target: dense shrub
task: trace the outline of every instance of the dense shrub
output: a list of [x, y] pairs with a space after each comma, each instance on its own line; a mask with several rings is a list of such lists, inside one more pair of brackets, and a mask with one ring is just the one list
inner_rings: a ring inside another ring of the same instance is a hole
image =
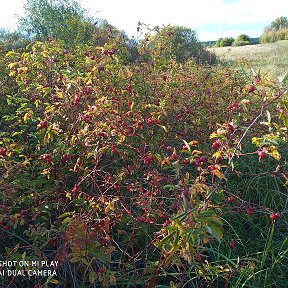
[[224, 38], [219, 38], [216, 42], [215, 46], [218, 47], [220, 47], [231, 46], [232, 44], [235, 40], [233, 37], [228, 37]]
[[199, 64], [207, 64], [211, 65], [216, 63], [216, 55], [210, 52], [199, 42], [196, 31], [186, 27], [176, 26], [169, 26], [159, 29], [154, 36], [145, 37], [142, 42], [142, 46], [149, 50], [149, 55], [152, 55], [152, 57], [158, 57], [168, 59], [173, 58], [179, 63], [184, 63], [191, 60]]
[[260, 43], [273, 43], [282, 40], [288, 40], [288, 28], [282, 28], [277, 30], [275, 29], [265, 29], [263, 33], [260, 38]]
[[287, 17], [281, 16], [283, 17], [279, 17], [272, 21], [270, 25], [264, 29], [264, 31], [260, 38], [260, 42], [263, 43], [272, 43], [276, 42], [280, 40], [288, 40], [288, 22]]
[[249, 36], [245, 34], [240, 34], [242, 35], [237, 36], [235, 40], [232, 44], [232, 46], [240, 46], [249, 45], [251, 44], [250, 39], [250, 37]]
[[244, 41], [250, 42], [250, 37], [249, 36], [245, 34], [240, 34], [242, 35], [237, 36], [235, 40], [235, 42], [239, 42]]
[[[160, 285], [186, 287], [223, 287], [230, 285], [237, 287], [258, 283], [261, 287], [277, 285], [284, 288], [287, 269], [279, 255], [285, 255], [286, 232], [287, 174], [287, 89], [260, 75], [251, 76], [234, 67], [202, 66], [192, 61], [178, 63], [168, 45], [166, 51], [151, 46], [149, 41], [145, 41], [140, 49], [141, 57], [149, 54], [150, 60], [128, 65], [121, 52], [122, 42], [110, 41], [101, 47], [67, 48], [60, 42], [50, 41], [32, 43], [24, 50], [4, 53], [0, 59], [1, 78], [0, 125], [0, 166], [1, 180], [0, 195], [1, 259], [58, 260], [57, 276], [51, 277], [14, 278], [0, 277], [1, 286], [31, 287], [42, 284], [64, 287], [153, 287]], [[251, 245], [251, 237], [257, 238], [257, 245]], [[272, 247], [272, 237], [277, 245]]]

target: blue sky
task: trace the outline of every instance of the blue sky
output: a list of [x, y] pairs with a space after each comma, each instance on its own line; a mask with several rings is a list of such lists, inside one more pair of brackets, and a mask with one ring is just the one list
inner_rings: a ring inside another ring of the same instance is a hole
[[[172, 25], [181, 25], [189, 27], [197, 31], [199, 40], [201, 41], [216, 40], [220, 37], [226, 37], [231, 36], [235, 38], [237, 35], [245, 33], [252, 37], [259, 37], [265, 26], [269, 25], [274, 19], [280, 16], [288, 16], [288, 1], [284, 0], [182, 0], [144, 0], [140, 1], [126, 0], [79, 0], [80, 4], [89, 11], [92, 16], [99, 18], [104, 18], [119, 29], [123, 30], [130, 36], [136, 36], [137, 21], [140, 21], [150, 25], [151, 27], [171, 24]], [[16, 15], [23, 15], [23, 4], [26, 0], [11, 0], [7, 1], [1, 0], [0, 19], [0, 27], [11, 29], [16, 28], [17, 19]]]

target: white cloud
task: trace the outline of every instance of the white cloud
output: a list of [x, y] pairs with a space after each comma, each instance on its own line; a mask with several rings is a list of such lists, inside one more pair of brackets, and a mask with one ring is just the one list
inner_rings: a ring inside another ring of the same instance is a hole
[[[276, 18], [283, 15], [283, 11], [288, 11], [288, 1], [278, 0], [269, 1], [257, 0], [240, 0], [231, 2], [220, 0], [204, 0], [200, 1], [182, 0], [177, 1], [171, 0], [148, 0], [139, 2], [126, 0], [95, 1], [91, 0], [82, 0], [82, 5], [90, 9], [91, 13], [99, 11], [96, 15], [102, 18], [106, 18], [109, 22], [117, 27], [126, 31], [130, 36], [135, 34], [137, 22], [139, 20], [152, 26], [165, 24], [182, 25], [196, 29], [201, 38], [211, 37], [216, 33], [208, 33], [201, 30], [202, 25], [206, 27], [210, 25], [212, 28], [219, 23], [227, 27], [237, 25], [241, 31], [241, 25], [246, 25], [246, 30], [249, 23], [267, 25]], [[242, 32], [250, 34], [256, 34], [260, 35], [264, 27], [257, 32], [251, 29], [249, 33], [249, 29]], [[234, 30], [230, 32], [239, 34], [239, 30]], [[222, 34], [226, 34], [225, 29]]]
[[14, 29], [17, 25], [18, 20], [17, 16], [22, 15], [23, 15], [24, 11], [23, 9], [24, 1], [25, 0], [11, 0], [7, 1], [1, 0], [0, 21], [0, 27], [2, 27], [8, 29]]
[[[130, 0], [80, 0], [80, 4], [85, 8], [89, 9], [92, 16], [107, 19], [108, 22], [125, 31], [129, 36], [136, 35], [137, 22], [141, 21], [152, 26], [170, 25], [181, 25], [189, 27], [197, 31], [201, 40], [213, 40], [205, 38], [221, 33], [224, 35], [226, 30], [239, 34], [240, 29], [248, 29], [242, 32], [250, 35], [249, 31], [255, 33], [255, 24], [263, 25], [262, 29], [258, 28], [258, 34], [260, 35], [265, 25], [267, 25], [276, 18], [283, 15], [283, 11], [288, 11], [288, 1], [278, 0], [269, 1], [259, 0], [234, 0], [229, 2], [229, 0], [158, 0], [134, 1]], [[6, 5], [2, 5], [0, 13], [0, 26], [12, 28], [16, 26], [15, 14], [21, 14], [23, 4], [24, 0], [9, 0]], [[211, 27], [212, 32], [207, 31], [207, 27]], [[219, 27], [219, 31], [216, 34], [215, 27]], [[247, 28], [251, 23], [251, 29]], [[238, 26], [239, 30], [234, 27]]]

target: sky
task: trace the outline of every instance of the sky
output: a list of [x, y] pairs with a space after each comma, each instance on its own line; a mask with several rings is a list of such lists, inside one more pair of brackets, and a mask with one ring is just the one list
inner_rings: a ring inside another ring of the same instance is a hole
[[[268, 25], [276, 18], [282, 16], [287, 16], [288, 10], [288, 0], [177, 0], [144, 0], [140, 1], [134, 0], [79, 0], [82, 7], [88, 10], [90, 15], [96, 18], [101, 18], [106, 19], [109, 23], [126, 32], [127, 36], [137, 36], [137, 23], [140, 22], [147, 24], [152, 28], [156, 26], [176, 25], [185, 26], [197, 31], [198, 37], [200, 41], [209, 41], [216, 40], [221, 37], [236, 37], [241, 34], [247, 34], [250, 38], [258, 37], [262, 34], [264, 27]], [[17, 24], [17, 16], [24, 16], [23, 4], [26, 0], [0, 0], [0, 27], [12, 30], [16, 28]]]

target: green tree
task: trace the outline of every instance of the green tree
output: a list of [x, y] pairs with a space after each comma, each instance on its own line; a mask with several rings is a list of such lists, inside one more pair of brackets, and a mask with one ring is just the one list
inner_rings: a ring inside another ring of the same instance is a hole
[[287, 17], [282, 16], [275, 19], [275, 20], [271, 22], [270, 27], [270, 28], [278, 30], [284, 28], [288, 28], [288, 21]]
[[27, 36], [23, 34], [18, 31], [13, 31], [11, 32], [4, 29], [0, 29], [0, 48], [6, 51], [10, 50], [14, 50], [25, 47], [29, 42], [30, 41]]
[[250, 37], [248, 35], [244, 34], [239, 34], [241, 35], [237, 36], [235, 40], [232, 44], [232, 46], [239, 46], [250, 45], [251, 43]]
[[242, 35], [237, 36], [235, 40], [235, 42], [247, 41], [250, 42], [250, 37], [249, 36], [245, 34], [240, 34]]
[[167, 58], [168, 57], [173, 57], [178, 63], [183, 63], [189, 60], [193, 60], [197, 63], [203, 63], [214, 64], [216, 61], [216, 56], [208, 51], [206, 49], [199, 41], [197, 35], [196, 31], [186, 27], [180, 26], [168, 26], [158, 30], [155, 35], [150, 41], [150, 45], [153, 49], [155, 54], [163, 55]]
[[218, 47], [220, 47], [231, 46], [234, 41], [234, 38], [232, 37], [228, 37], [224, 38], [219, 38], [216, 42], [215, 46]]
[[263, 43], [272, 43], [276, 42], [280, 40], [287, 40], [288, 38], [288, 21], [287, 17], [281, 16], [272, 21], [270, 25], [264, 28], [264, 30], [260, 38], [260, 42]]
[[92, 38], [95, 28], [93, 25], [93, 20], [88, 16], [86, 11], [74, 0], [26, 0], [24, 7], [26, 14], [26, 16], [20, 19], [20, 26], [21, 30], [26, 32], [32, 36], [42, 40], [49, 36], [63, 41], [68, 46], [73, 46], [82, 43], [88, 43]]

